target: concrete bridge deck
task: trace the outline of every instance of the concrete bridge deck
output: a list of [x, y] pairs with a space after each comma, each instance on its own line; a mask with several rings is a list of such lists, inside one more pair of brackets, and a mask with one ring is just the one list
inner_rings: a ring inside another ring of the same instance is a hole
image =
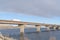
[[32, 22], [28, 22], [18, 21], [6, 20], [0, 20], [0, 24], [21, 24], [32, 25], [44, 25], [42, 26], [49, 25], [57, 25], [55, 24], [50, 24], [40, 23]]
[[[54, 27], [54, 28], [58, 26], [60, 26], [60, 25], [53, 24], [49, 24], [41, 23], [29, 22], [18, 21], [6, 20], [0, 20], [0, 24], [18, 24], [16, 25], [20, 26], [21, 29], [21, 25], [31, 25], [35, 25], [35, 26], [40, 28], [40, 26], [44, 26], [48, 27], [49, 30], [49, 27]], [[24, 26], [24, 27], [25, 27], [26, 26]]]

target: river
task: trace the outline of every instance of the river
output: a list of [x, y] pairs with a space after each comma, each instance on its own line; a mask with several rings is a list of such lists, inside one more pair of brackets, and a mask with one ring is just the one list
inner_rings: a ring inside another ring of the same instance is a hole
[[[25, 38], [29, 40], [51, 40], [49, 39], [53, 37], [57, 40], [60, 40], [60, 30], [50, 31], [46, 31], [36, 32], [36, 29], [34, 28], [30, 28], [32, 29], [25, 29], [24, 38]], [[20, 30], [18, 29], [5, 29], [1, 30], [0, 28], [0, 32], [4, 35], [8, 35], [8, 36], [18, 40], [20, 40]]]

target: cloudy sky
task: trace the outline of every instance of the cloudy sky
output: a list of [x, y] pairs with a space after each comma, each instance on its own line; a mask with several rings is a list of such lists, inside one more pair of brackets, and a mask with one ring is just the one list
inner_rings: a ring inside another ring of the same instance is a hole
[[16, 12], [21, 13], [28, 14], [31, 15], [29, 14], [33, 15], [46, 17], [51, 17], [60, 16], [60, 0], [0, 0], [0, 11], [5, 11], [12, 12]]
[[[48, 22], [49, 20], [51, 20], [51, 24], [53, 22], [53, 23], [59, 23], [60, 24], [60, 21], [59, 20], [60, 20], [60, 0], [0, 0], [0, 12], [3, 12], [5, 16], [6, 14], [4, 12], [8, 12], [8, 14], [7, 15], [11, 14], [10, 15], [14, 15], [14, 13], [13, 12], [15, 12], [16, 15], [15, 16], [19, 14], [21, 16], [22, 13], [24, 17], [23, 19], [26, 19], [26, 21], [28, 21], [28, 19], [26, 17], [32, 18], [33, 19], [33, 18], [36, 18], [36, 20], [34, 22], [37, 22], [38, 21], [38, 22], [41, 21], [41, 22]], [[3, 15], [0, 13], [0, 15]], [[4, 18], [7, 19], [7, 17]], [[29, 19], [30, 20], [33, 21], [33, 20]], [[42, 20], [45, 20], [45, 21], [42, 21]], [[17, 17], [18, 19], [19, 17]], [[3, 17], [2, 19], [4, 19]], [[25, 17], [25, 16], [27, 16]], [[32, 18], [32, 17], [34, 17]], [[30, 16], [29, 15], [30, 15]], [[14, 18], [14, 17], [13, 17]], [[1, 18], [0, 19], [1, 19]], [[50, 22], [49, 23], [50, 23]]]

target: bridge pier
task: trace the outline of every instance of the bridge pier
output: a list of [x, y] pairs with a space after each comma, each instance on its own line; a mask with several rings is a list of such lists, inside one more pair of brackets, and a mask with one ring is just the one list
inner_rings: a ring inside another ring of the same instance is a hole
[[18, 25], [20, 28], [20, 40], [24, 40], [24, 29], [25, 25], [24, 24], [20, 24]]
[[52, 28], [54, 29], [55, 30], [56, 30], [56, 26]]
[[24, 29], [25, 25], [23, 24], [21, 24], [17, 25], [20, 27], [20, 33], [23, 33], [24, 35]]
[[60, 27], [58, 27], [58, 30], [60, 30]]
[[41, 31], [40, 28], [42, 26], [38, 25], [34, 25], [36, 26], [36, 31], [39, 32]]
[[52, 26], [49, 25], [44, 25], [47, 27], [47, 31], [50, 31], [50, 27]]
[[47, 30], [50, 31], [50, 27], [48, 25]]

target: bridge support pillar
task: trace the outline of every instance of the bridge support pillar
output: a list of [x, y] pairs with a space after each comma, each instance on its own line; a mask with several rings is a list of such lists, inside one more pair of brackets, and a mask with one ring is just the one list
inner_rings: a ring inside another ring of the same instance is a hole
[[20, 24], [18, 25], [20, 29], [20, 40], [24, 40], [24, 29], [25, 25], [24, 24]]
[[47, 30], [50, 31], [50, 27], [48, 25]]
[[40, 28], [42, 26], [38, 25], [34, 25], [36, 26], [36, 31], [39, 32], [41, 31]]
[[56, 30], [56, 27], [53, 27], [54, 30]]
[[57, 28], [60, 30], [60, 27]]
[[24, 33], [24, 29], [25, 25], [24, 24], [20, 24], [18, 25], [20, 28], [20, 33]]
[[50, 30], [51, 25], [44, 25], [47, 27], [47, 31], [51, 31]]

